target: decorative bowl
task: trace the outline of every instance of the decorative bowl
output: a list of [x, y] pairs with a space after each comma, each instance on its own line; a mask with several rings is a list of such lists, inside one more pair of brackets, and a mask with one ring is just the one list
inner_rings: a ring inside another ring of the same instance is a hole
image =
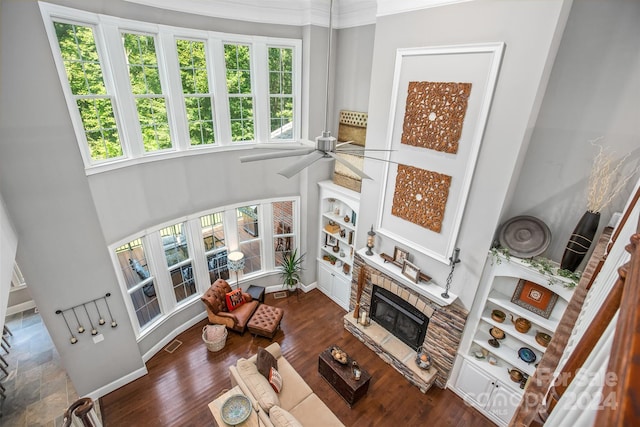
[[432, 361], [431, 357], [424, 349], [420, 348], [417, 353], [416, 358], [416, 363], [420, 369], [428, 370], [432, 366]]
[[533, 363], [536, 359], [537, 357], [535, 353], [530, 349], [526, 347], [523, 347], [518, 350], [518, 355], [520, 359], [527, 363]]
[[331, 354], [334, 360], [335, 360], [339, 363], [346, 365], [348, 362], [348, 357], [347, 353], [343, 351], [343, 350], [336, 346], [333, 346], [331, 350]]
[[552, 337], [550, 335], [543, 332], [538, 332], [535, 337], [537, 343], [544, 347], [547, 347]]
[[491, 314], [491, 318], [495, 321], [499, 323], [501, 323], [505, 320], [506, 316], [506, 315], [503, 311], [496, 309], [494, 310], [493, 310]]
[[223, 404], [221, 410], [221, 415], [222, 419], [226, 424], [233, 425], [237, 425], [245, 421], [250, 416], [252, 408], [250, 400], [244, 395], [240, 394], [236, 394], [229, 397]]

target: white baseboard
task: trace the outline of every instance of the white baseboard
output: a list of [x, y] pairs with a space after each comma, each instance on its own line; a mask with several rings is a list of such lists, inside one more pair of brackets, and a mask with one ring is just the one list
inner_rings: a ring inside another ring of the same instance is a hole
[[[286, 290], [288, 290], [289, 289], [282, 285], [273, 285], [265, 288], [265, 293], [271, 293], [278, 292]], [[306, 293], [313, 289], [317, 288], [317, 282], [313, 282], [313, 283], [309, 285], [305, 285], [301, 283], [299, 284], [299, 288], [304, 292]]]
[[135, 380], [147, 374], [147, 370], [145, 366], [115, 381], [89, 393], [85, 395], [93, 400], [96, 400], [105, 395]]

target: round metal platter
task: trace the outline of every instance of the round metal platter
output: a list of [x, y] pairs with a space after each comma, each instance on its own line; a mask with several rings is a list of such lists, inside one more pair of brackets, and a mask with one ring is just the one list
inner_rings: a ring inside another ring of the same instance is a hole
[[227, 424], [236, 426], [246, 420], [250, 416], [252, 408], [250, 400], [245, 396], [240, 394], [229, 396], [229, 398], [223, 403], [221, 410], [221, 416], [223, 421]]
[[510, 255], [522, 258], [528, 258], [537, 256], [543, 253], [549, 245], [551, 240], [551, 233], [547, 225], [539, 219], [531, 216], [517, 216], [507, 221], [501, 226], [498, 237], [501, 245], [509, 250]]

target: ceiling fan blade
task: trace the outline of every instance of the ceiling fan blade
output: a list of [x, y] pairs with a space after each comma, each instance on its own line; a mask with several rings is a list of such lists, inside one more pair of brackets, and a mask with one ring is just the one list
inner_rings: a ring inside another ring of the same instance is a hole
[[240, 162], [243, 163], [255, 161], [288, 157], [304, 155], [311, 153], [316, 150], [314, 148], [302, 148], [302, 149], [283, 151], [271, 152], [255, 154], [248, 155], [240, 157]]
[[341, 141], [337, 143], [336, 148], [337, 148], [344, 145], [350, 144], [356, 141], [350, 140], [348, 141]]
[[373, 179], [367, 175], [362, 171], [349, 162], [341, 158], [334, 153], [328, 152], [327, 154], [334, 158], [336, 161], [342, 164], [353, 172], [355, 173], [363, 179]]
[[285, 168], [277, 173], [287, 178], [290, 178], [298, 173], [308, 166], [324, 157], [324, 153], [320, 151], [314, 151], [291, 165]]
[[254, 145], [253, 149], [266, 149], [289, 150], [293, 150], [305, 148], [315, 148], [315, 144], [309, 141], [301, 141], [300, 142], [282, 143], [258, 143]]

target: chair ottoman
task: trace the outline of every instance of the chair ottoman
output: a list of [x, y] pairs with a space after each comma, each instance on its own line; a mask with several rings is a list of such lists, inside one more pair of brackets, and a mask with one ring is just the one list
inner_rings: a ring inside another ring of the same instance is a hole
[[282, 308], [270, 306], [265, 304], [260, 304], [258, 308], [248, 322], [247, 327], [250, 333], [268, 338], [272, 340], [276, 333], [284, 313]]

